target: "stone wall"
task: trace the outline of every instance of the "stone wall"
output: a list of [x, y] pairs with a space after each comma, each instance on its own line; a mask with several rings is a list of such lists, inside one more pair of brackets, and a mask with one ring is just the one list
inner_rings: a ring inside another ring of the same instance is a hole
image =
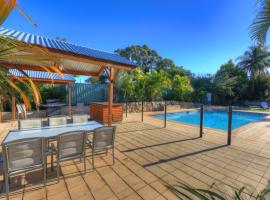
[[[167, 101], [167, 109], [168, 111], [175, 110], [183, 109], [194, 108], [199, 107], [199, 104], [190, 103], [186, 102], [171, 101]], [[144, 110], [145, 112], [164, 111], [164, 107], [165, 103], [164, 101], [158, 101], [154, 102], [144, 102]], [[128, 102], [127, 106], [128, 112], [129, 113], [136, 113], [141, 112], [142, 108], [142, 103], [140, 102]], [[125, 113], [126, 108], [126, 104], [124, 103], [122, 103], [123, 109]]]

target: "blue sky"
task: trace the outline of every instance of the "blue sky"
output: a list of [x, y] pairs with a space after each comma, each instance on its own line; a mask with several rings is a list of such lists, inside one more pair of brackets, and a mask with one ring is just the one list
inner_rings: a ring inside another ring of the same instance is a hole
[[75, 1], [67, 0], [48, 0], [44, 1], [28, 0], [19, 0], [18, 4], [27, 14], [31, 16], [38, 25], [38, 28], [35, 28], [15, 9], [3, 26], [53, 38], [58, 36], [65, 38], [70, 42], [108, 51], [113, 51], [118, 48], [123, 48], [130, 45], [136, 44], [141, 45], [146, 44], [157, 51], [160, 55], [174, 60], [177, 65], [182, 66], [196, 73], [214, 73], [218, 69], [220, 65], [230, 59], [234, 59], [241, 55], [252, 43], [249, 37], [249, 26], [253, 19], [255, 14], [255, 4], [256, 0], [206, 0], [202, 1], [198, 0], [149, 0], [79, 0]]

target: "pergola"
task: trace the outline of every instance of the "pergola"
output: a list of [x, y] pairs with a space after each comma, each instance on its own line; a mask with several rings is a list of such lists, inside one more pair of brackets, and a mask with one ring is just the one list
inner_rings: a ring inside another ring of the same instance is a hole
[[[16, 40], [22, 41], [37, 46], [46, 47], [51, 54], [60, 58], [61, 62], [64, 67], [63, 69], [59, 68], [64, 74], [82, 75], [89, 76], [100, 76], [105, 70], [107, 74], [109, 79], [109, 96], [108, 107], [109, 105], [108, 114], [109, 118], [108, 123], [110, 126], [112, 123], [112, 115], [113, 95], [114, 75], [115, 69], [124, 70], [133, 70], [136, 66], [135, 64], [115, 53], [107, 52], [94, 49], [65, 42], [36, 35], [26, 33], [10, 29], [0, 28], [0, 34], [10, 36]], [[27, 63], [7, 63], [7, 67], [11, 68], [26, 70], [40, 71], [44, 71], [44, 69], [38, 66], [34, 66]]]
[[[36, 83], [55, 84], [63, 84], [68, 86], [68, 115], [71, 116], [72, 114], [72, 85], [75, 81], [75, 79], [73, 75], [65, 74], [63, 74], [63, 77], [59, 77], [61, 76], [56, 73], [53, 73], [49, 74], [48, 72], [38, 71], [24, 70], [25, 73], [30, 77], [32, 81]], [[25, 80], [26, 82], [26, 77], [18, 70], [14, 69], [10, 69], [9, 71], [10, 75], [18, 77], [22, 80]], [[15, 120], [16, 118], [16, 106], [15, 97], [13, 94], [12, 99], [12, 107], [11, 105], [12, 113], [12, 120]]]

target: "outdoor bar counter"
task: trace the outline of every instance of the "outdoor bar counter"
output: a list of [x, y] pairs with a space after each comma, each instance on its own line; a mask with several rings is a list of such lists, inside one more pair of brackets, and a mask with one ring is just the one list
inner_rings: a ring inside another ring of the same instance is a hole
[[[108, 112], [109, 108], [108, 103], [104, 102], [94, 102], [90, 104], [90, 116], [92, 120], [98, 121], [104, 123], [108, 123]], [[121, 104], [113, 104], [112, 109], [112, 121], [115, 122], [121, 122], [123, 119], [123, 109]]]

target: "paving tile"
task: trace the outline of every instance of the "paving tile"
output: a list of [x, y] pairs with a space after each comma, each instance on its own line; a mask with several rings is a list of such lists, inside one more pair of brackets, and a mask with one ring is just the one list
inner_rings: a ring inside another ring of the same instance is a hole
[[160, 197], [160, 194], [154, 190], [154, 189], [149, 186], [145, 186], [145, 187], [137, 191], [138, 193], [143, 199], [147, 200], [151, 200], [157, 198], [159, 195]]

